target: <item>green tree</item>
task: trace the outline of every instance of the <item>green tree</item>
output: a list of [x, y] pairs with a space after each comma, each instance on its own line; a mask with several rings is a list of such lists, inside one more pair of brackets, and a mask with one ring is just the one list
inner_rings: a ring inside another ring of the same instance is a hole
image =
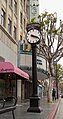
[[56, 64], [58, 65], [54, 64], [56, 65], [53, 67], [55, 67], [55, 71], [57, 75], [57, 79], [59, 83], [63, 77], [63, 68], [61, 64]]
[[44, 57], [45, 57], [49, 64], [49, 71], [51, 76], [54, 76], [54, 68], [51, 68], [55, 65], [53, 65], [55, 60], [57, 63], [63, 55], [63, 44], [62, 46], [63, 40], [62, 36], [63, 34], [63, 28], [62, 24], [63, 26], [61, 19], [60, 21], [60, 25], [58, 29], [56, 25], [57, 25], [57, 14], [56, 13], [52, 14], [53, 13], [49, 14], [50, 13], [46, 12], [42, 14], [41, 15], [40, 17], [39, 15], [41, 28], [42, 38], [39, 46], [40, 52], [40, 54], [41, 52]]
[[59, 89], [59, 85], [63, 77], [63, 69], [62, 65], [56, 63], [54, 66], [54, 67], [56, 74], [56, 79], [55, 77], [56, 83], [57, 95], [57, 100], [59, 95], [58, 94]]
[[[53, 93], [50, 93], [51, 91], [51, 87], [50, 89], [51, 85], [51, 78], [54, 77], [55, 77], [54, 65], [54, 61], [58, 62], [63, 55], [63, 44], [62, 46], [63, 42], [63, 37], [62, 39], [63, 35], [63, 24], [61, 20], [60, 21], [59, 27], [57, 29], [57, 16], [56, 12], [54, 13], [48, 13], [46, 10], [45, 12], [38, 16], [41, 29], [41, 33], [42, 35], [40, 43], [37, 47], [38, 48], [38, 52], [43, 56], [45, 57], [48, 63], [49, 69], [48, 67], [49, 71], [50, 76], [49, 74], [49, 100], [51, 100], [52, 94]], [[32, 20], [31, 21], [31, 22], [35, 22], [35, 19], [34, 19]]]
[[54, 13], [55, 14], [49, 13], [45, 11], [45, 13], [43, 13], [39, 16], [41, 29], [42, 37], [39, 47], [40, 50], [39, 50], [46, 59], [49, 65], [49, 75], [50, 73], [49, 80], [49, 91], [48, 89], [49, 93], [49, 97], [48, 98], [50, 102], [52, 99], [52, 90], [51, 85], [52, 81], [51, 83], [52, 77], [56, 76], [55, 75], [54, 66], [54, 61], [58, 62], [63, 55], [63, 44], [62, 46], [63, 40], [62, 36], [63, 34], [63, 25], [61, 20], [60, 19], [60, 24], [58, 28], [57, 27], [57, 15], [58, 14]]

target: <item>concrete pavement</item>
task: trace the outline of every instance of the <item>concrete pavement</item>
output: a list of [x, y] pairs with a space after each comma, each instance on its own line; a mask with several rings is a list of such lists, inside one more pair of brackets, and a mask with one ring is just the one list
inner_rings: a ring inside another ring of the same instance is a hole
[[[58, 104], [59, 104], [57, 100], [51, 103], [47, 103], [47, 99], [46, 98], [42, 98], [40, 101], [40, 107], [44, 110], [40, 113], [33, 113], [27, 112], [27, 110], [29, 106], [29, 101], [28, 101], [24, 103], [24, 102], [18, 105], [17, 106], [16, 110], [15, 111], [15, 115], [16, 119], [54, 119], [50, 117], [52, 116], [50, 116], [52, 112], [55, 114], [55, 112], [53, 112], [56, 107], [57, 110]], [[13, 113], [10, 112], [0, 115], [0, 119], [12, 119], [12, 114]], [[53, 108], [54, 106], [54, 110]], [[55, 111], [56, 111], [56, 110], [55, 109]], [[54, 115], [53, 114], [53, 116], [54, 116]]]
[[48, 115], [48, 119], [54, 119], [56, 115], [60, 102], [60, 99], [58, 99], [56, 103], [53, 105], [51, 110], [49, 114]]
[[55, 119], [63, 119], [63, 98], [61, 98], [59, 106], [56, 114]]

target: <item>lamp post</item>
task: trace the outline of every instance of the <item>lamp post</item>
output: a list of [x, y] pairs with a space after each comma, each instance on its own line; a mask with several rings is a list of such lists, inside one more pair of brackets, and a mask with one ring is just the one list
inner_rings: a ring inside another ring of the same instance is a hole
[[34, 23], [36, 24], [28, 24], [26, 30], [27, 28], [27, 39], [28, 43], [32, 44], [31, 45], [32, 51], [32, 79], [33, 91], [32, 96], [30, 98], [30, 106], [27, 111], [30, 112], [36, 112], [40, 113], [41, 111], [40, 106], [39, 108], [39, 103], [40, 97], [38, 97], [37, 90], [37, 68], [36, 55], [36, 43], [37, 45], [40, 41], [41, 36], [40, 27], [38, 23]]

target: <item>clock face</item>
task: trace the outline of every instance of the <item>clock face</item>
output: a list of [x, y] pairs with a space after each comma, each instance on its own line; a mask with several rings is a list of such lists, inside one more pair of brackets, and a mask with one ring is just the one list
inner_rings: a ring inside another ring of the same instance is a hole
[[37, 13], [37, 9], [36, 6], [33, 6], [31, 12], [33, 13], [31, 14], [36, 14]]
[[38, 43], [40, 41], [41, 35], [40, 31], [36, 29], [30, 29], [32, 30], [28, 31], [27, 36], [27, 41], [32, 44], [34, 43]]

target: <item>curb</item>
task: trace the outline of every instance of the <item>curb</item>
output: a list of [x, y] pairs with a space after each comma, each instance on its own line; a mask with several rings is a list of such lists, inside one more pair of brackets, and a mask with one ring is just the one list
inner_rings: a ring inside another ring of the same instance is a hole
[[58, 99], [57, 103], [54, 104], [49, 114], [47, 119], [54, 119], [57, 111], [58, 110], [59, 102], [60, 104], [60, 99]]

